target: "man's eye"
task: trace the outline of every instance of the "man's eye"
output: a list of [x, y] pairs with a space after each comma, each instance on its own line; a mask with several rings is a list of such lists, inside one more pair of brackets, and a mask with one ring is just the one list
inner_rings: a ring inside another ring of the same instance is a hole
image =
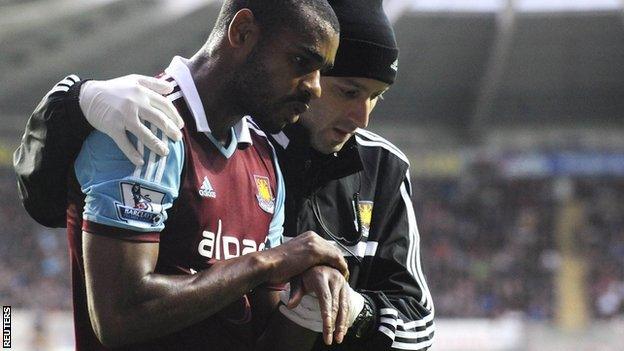
[[359, 93], [357, 90], [349, 89], [342, 89], [342, 92], [345, 97], [350, 98], [357, 98]]
[[299, 55], [295, 55], [294, 57], [293, 55], [293, 62], [300, 66], [304, 66], [307, 65], [308, 61], [305, 57]]

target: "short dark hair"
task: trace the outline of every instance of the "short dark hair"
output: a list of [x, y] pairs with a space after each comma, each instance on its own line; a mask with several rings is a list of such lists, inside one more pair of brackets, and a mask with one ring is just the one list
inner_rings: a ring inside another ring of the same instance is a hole
[[334, 31], [338, 33], [340, 29], [338, 20], [332, 8], [326, 0], [225, 0], [215, 24], [212, 34], [222, 34], [226, 33], [227, 29], [235, 14], [240, 10], [246, 8], [251, 10], [262, 31], [269, 35], [288, 29], [299, 30], [303, 31], [307, 30], [309, 25], [324, 22]]

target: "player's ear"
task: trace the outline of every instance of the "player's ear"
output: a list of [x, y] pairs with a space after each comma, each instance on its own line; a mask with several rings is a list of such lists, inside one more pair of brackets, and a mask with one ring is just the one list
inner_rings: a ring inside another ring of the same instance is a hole
[[231, 47], [237, 49], [241, 49], [244, 51], [250, 51], [255, 46], [260, 34], [260, 29], [251, 10], [246, 8], [238, 11], [234, 16], [228, 28], [228, 40]]

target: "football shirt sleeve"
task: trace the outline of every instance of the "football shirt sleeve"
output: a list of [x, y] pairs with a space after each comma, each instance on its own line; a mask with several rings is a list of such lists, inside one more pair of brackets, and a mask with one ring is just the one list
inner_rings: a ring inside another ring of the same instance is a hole
[[[85, 142], [75, 164], [75, 171], [82, 191], [86, 196], [83, 214], [83, 230], [95, 234], [117, 237], [128, 240], [155, 242], [159, 240], [159, 232], [163, 230], [167, 215], [167, 210], [172, 207], [173, 202], [178, 196], [184, 157], [184, 149], [182, 141], [176, 142], [171, 141], [158, 129], [157, 134], [161, 139], [169, 144], [170, 154], [165, 157], [160, 157], [141, 145], [137, 145], [139, 150], [143, 150], [145, 164], [139, 168], [130, 162], [110, 137], [98, 131], [92, 132]], [[135, 136], [129, 135], [132, 141], [137, 144]], [[157, 128], [152, 128], [155, 133]]]

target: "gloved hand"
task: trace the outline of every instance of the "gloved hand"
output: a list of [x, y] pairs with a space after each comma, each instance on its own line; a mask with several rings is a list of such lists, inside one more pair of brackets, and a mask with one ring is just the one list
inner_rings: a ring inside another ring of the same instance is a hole
[[180, 140], [182, 136], [180, 130], [184, 124], [183, 120], [171, 102], [161, 94], [169, 94], [173, 89], [173, 85], [165, 80], [135, 74], [104, 81], [87, 81], [81, 87], [79, 98], [79, 105], [88, 122], [96, 129], [110, 136], [132, 163], [139, 166], [143, 165], [142, 151], [138, 152], [126, 135], [126, 130], [136, 136], [141, 143], [161, 156], [166, 156], [169, 152], [167, 144], [162, 141], [145, 126], [141, 120], [149, 122], [161, 130], [170, 138], [176, 141]]
[[[279, 311], [290, 320], [302, 327], [319, 333], [323, 333], [323, 326], [321, 313], [318, 298], [313, 294], [305, 294], [300, 303], [295, 307], [291, 309], [287, 307], [290, 297], [290, 290], [288, 289], [280, 292], [280, 299], [282, 303], [279, 307]], [[347, 326], [351, 327], [358, 316], [364, 307], [365, 301], [363, 296], [349, 286], [347, 286], [350, 305]]]

